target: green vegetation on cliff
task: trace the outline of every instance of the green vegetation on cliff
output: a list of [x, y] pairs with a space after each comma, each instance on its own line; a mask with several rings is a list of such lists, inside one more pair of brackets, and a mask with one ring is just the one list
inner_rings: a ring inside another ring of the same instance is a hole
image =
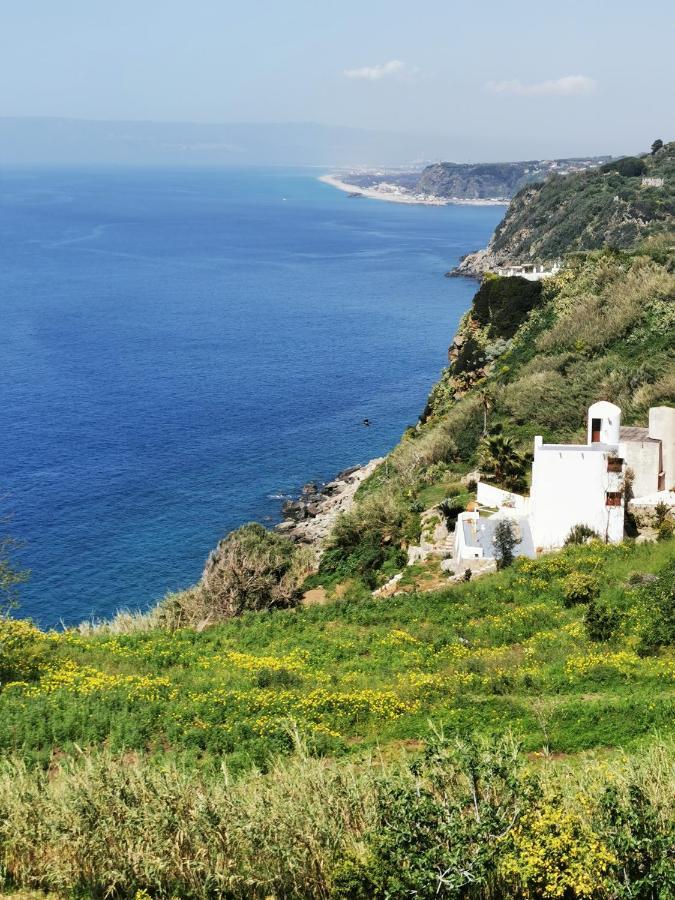
[[632, 247], [639, 239], [671, 228], [675, 209], [675, 143], [669, 143], [650, 155], [613, 161], [599, 168], [562, 176], [553, 175], [541, 183], [526, 186], [517, 193], [482, 257], [489, 267], [532, 260], [554, 260], [569, 252], [599, 249], [606, 247], [621, 249]]
[[[459, 480], [484, 459], [490, 434], [501, 435], [518, 454], [527, 459], [536, 433], [553, 442], [583, 438], [587, 406], [603, 397], [621, 406], [625, 424], [645, 424], [649, 406], [675, 403], [675, 264], [671, 236], [654, 236], [631, 251], [604, 250], [573, 255], [559, 276], [536, 284], [520, 278], [485, 278], [450, 350], [450, 363], [431, 393], [419, 426], [409, 429], [387, 460], [359, 490], [357, 506], [349, 513], [349, 542], [345, 541], [339, 527], [333, 534], [328, 555], [323, 559], [318, 579], [329, 585], [336, 572], [363, 576], [363, 569], [351, 564], [362, 542], [387, 542], [394, 551], [414, 533], [414, 517], [433, 497], [436, 502], [462, 489]], [[391, 563], [384, 568], [380, 581], [392, 573]], [[366, 581], [377, 583], [377, 573], [370, 572]]]

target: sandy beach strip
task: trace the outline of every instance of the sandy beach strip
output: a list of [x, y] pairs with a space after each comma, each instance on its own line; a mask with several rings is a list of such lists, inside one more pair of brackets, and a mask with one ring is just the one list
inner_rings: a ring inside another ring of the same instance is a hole
[[479, 206], [508, 205], [510, 201], [502, 199], [481, 199], [447, 198], [409, 194], [393, 185], [388, 190], [380, 187], [364, 187], [346, 182], [336, 175], [322, 175], [318, 180], [348, 194], [355, 194], [369, 199], [408, 204], [440, 206], [451, 205], [475, 205]]

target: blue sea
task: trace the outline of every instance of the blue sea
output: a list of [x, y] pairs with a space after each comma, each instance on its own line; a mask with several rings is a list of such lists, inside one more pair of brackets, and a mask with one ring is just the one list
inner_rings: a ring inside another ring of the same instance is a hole
[[309, 480], [328, 480], [341, 469], [387, 452], [422, 410], [428, 392], [445, 363], [447, 347], [476, 287], [471, 281], [442, 277], [461, 254], [484, 245], [503, 213], [503, 207], [422, 207], [351, 198], [316, 180], [318, 172], [290, 170], [32, 170], [0, 171], [0, 511], [12, 518], [1, 527], [25, 543], [17, 560], [32, 572], [17, 612], [47, 626], [112, 615], [118, 608], [145, 608], [168, 592], [196, 581], [209, 551], [227, 531], [253, 518], [271, 524], [279, 519], [281, 496], [295, 493]]

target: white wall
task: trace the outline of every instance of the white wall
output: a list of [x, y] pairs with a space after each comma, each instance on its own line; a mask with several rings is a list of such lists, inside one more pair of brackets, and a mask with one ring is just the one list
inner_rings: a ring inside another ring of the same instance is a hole
[[592, 528], [604, 539], [615, 542], [623, 540], [624, 511], [623, 506], [611, 507], [606, 506], [606, 491], [621, 491], [622, 475], [607, 472], [607, 459], [619, 451], [602, 451], [583, 446], [565, 445], [543, 445], [535, 440], [535, 451], [530, 498], [530, 521], [535, 549], [549, 549], [562, 546], [572, 526], [583, 523]]
[[649, 433], [651, 437], [661, 440], [662, 462], [665, 475], [664, 489], [668, 491], [675, 488], [675, 408], [669, 407], [654, 407], [649, 410]]
[[479, 481], [477, 485], [477, 501], [479, 505], [494, 508], [500, 508], [505, 507], [524, 514], [528, 512], [529, 503], [528, 498], [521, 495], [503, 490], [495, 486]]
[[639, 497], [653, 493], [658, 490], [658, 475], [660, 468], [661, 445], [655, 442], [630, 441], [619, 445], [619, 455], [624, 458], [627, 467], [632, 470], [634, 475], [633, 488], [633, 497]]
[[454, 555], [457, 560], [469, 560], [482, 559], [484, 554], [482, 548], [473, 546], [468, 547], [464, 538], [464, 523], [466, 522], [470, 524], [478, 521], [479, 516], [477, 512], [463, 512], [458, 515], [455, 530], [455, 534]]

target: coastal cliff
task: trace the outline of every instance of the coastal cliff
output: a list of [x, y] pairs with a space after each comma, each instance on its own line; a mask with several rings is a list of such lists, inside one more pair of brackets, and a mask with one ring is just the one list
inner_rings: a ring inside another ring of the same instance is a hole
[[486, 248], [465, 256], [452, 273], [476, 277], [503, 265], [533, 262], [551, 262], [571, 252], [594, 250], [602, 248], [627, 249], [650, 234], [657, 233], [672, 222], [675, 211], [675, 145], [670, 143], [654, 154], [638, 158], [626, 158], [607, 163], [597, 168], [564, 176], [552, 175], [543, 182], [525, 186], [514, 197], [504, 218]]
[[606, 161], [608, 157], [593, 157], [584, 159], [564, 159], [548, 161], [536, 160], [518, 162], [467, 164], [442, 162], [428, 166], [424, 169], [414, 187], [414, 191], [442, 197], [477, 199], [487, 199], [491, 198], [510, 199], [526, 184], [541, 181], [553, 173], [562, 175], [586, 169]]

